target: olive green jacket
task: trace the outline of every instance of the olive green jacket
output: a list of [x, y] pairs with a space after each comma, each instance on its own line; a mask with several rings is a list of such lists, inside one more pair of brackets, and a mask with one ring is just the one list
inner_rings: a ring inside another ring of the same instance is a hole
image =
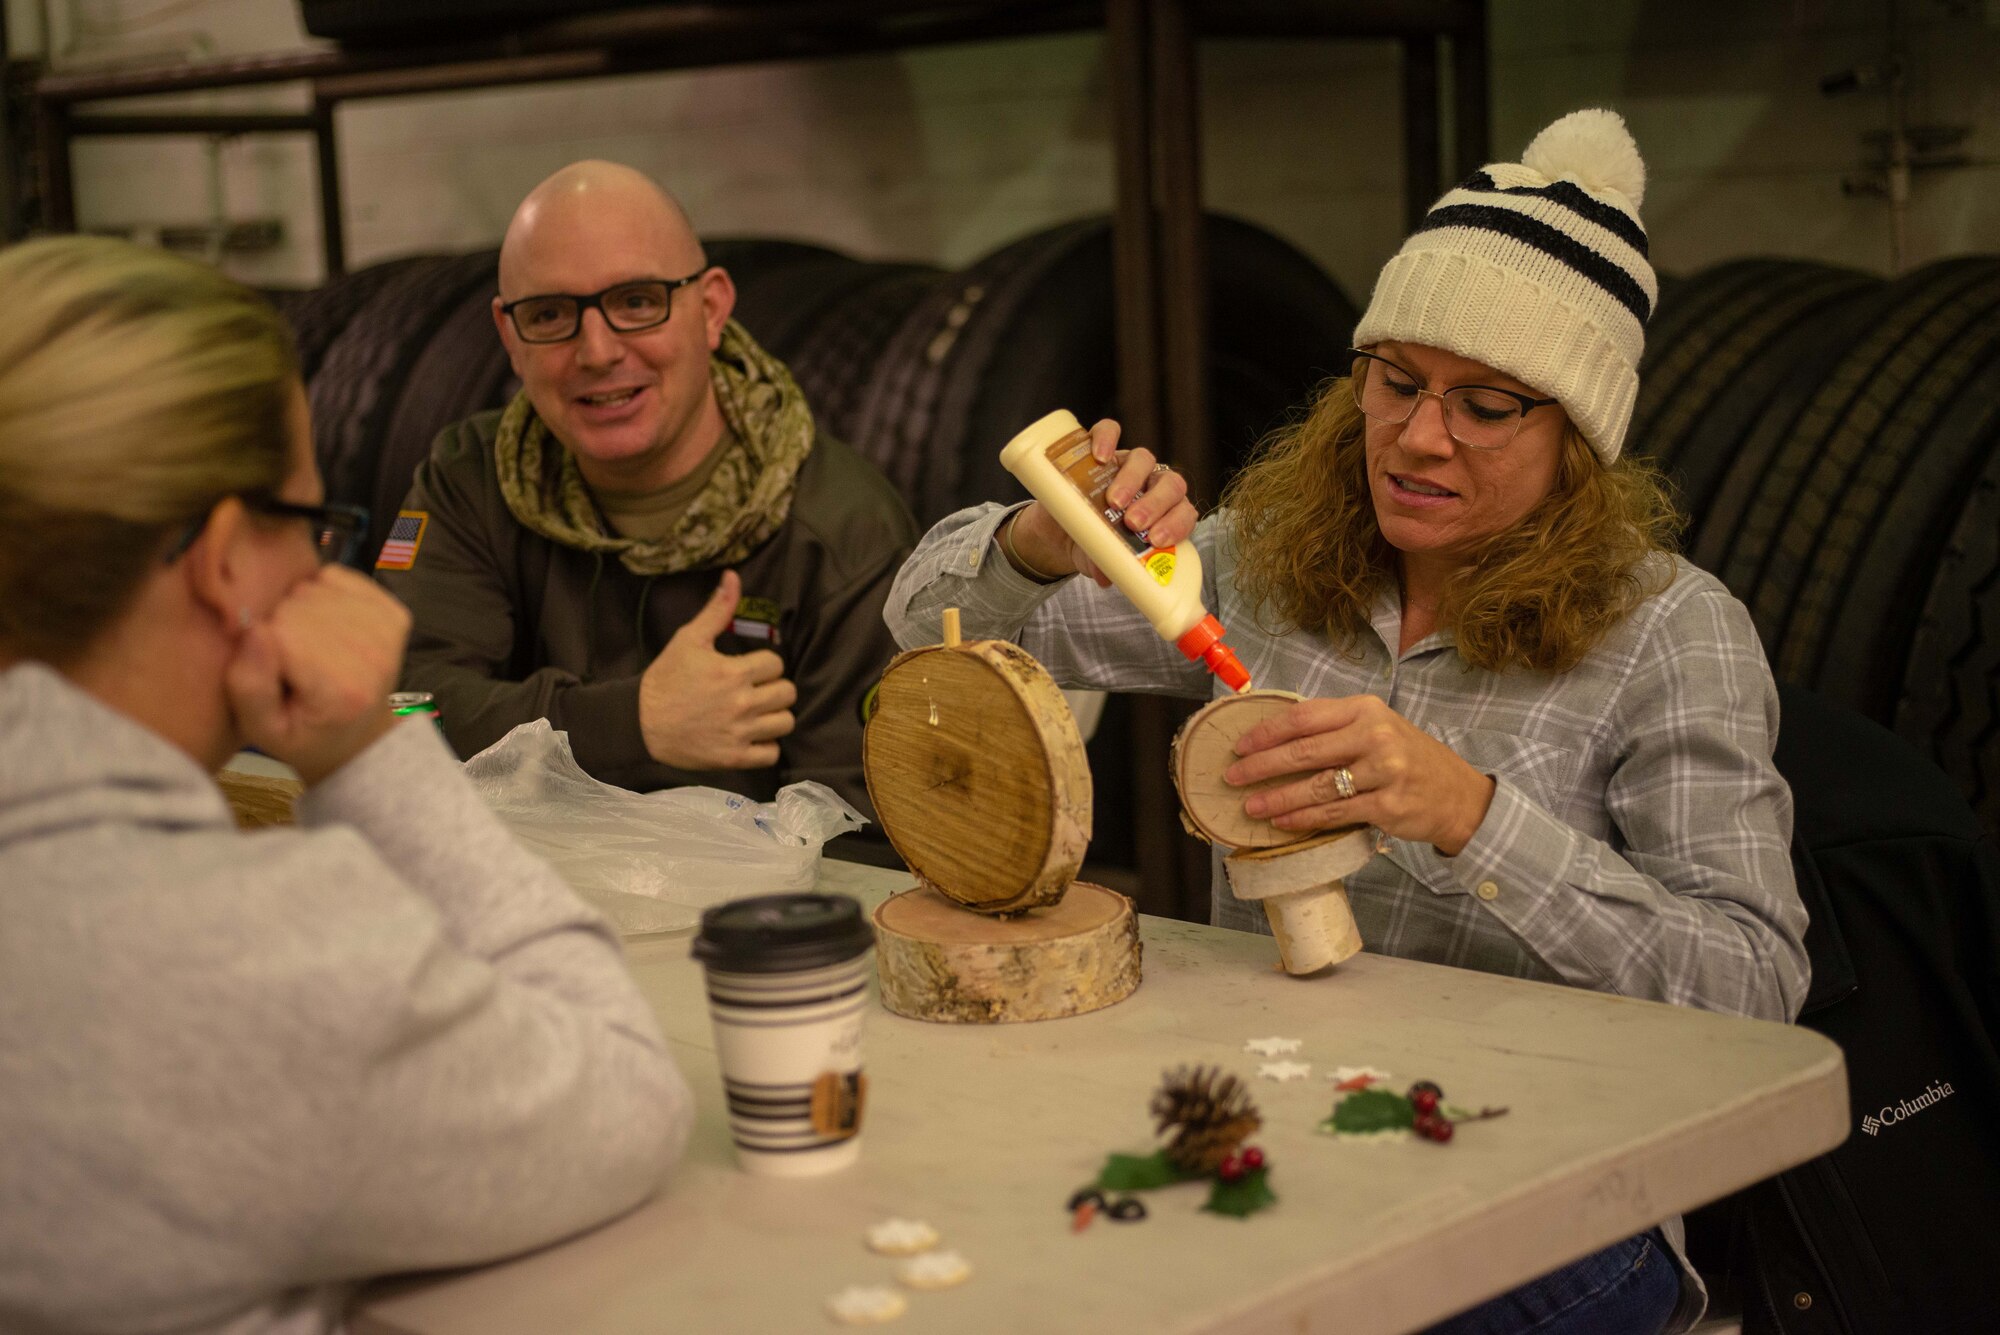
[[492, 457], [499, 412], [490, 410], [444, 430], [417, 473], [403, 513], [425, 516], [408, 570], [377, 569], [379, 581], [408, 605], [415, 619], [402, 686], [435, 695], [446, 736], [463, 758], [489, 745], [519, 724], [541, 717], [568, 734], [577, 761], [597, 779], [638, 791], [700, 783], [768, 801], [787, 782], [817, 779], [873, 817], [861, 772], [861, 701], [897, 649], [881, 617], [887, 590], [917, 537], [907, 506], [882, 475], [847, 446], [821, 432], [799, 473], [790, 513], [778, 532], [737, 566], [744, 592], [734, 628], [716, 641], [724, 654], [774, 648], [797, 688], [796, 731], [780, 742], [781, 759], [772, 769], [701, 772], [681, 770], [655, 762], [644, 747], [638, 719], [639, 676], [672, 636], [712, 595], [721, 568], [642, 578], [612, 557], [576, 550], [529, 531], [516, 520], [503, 497]]

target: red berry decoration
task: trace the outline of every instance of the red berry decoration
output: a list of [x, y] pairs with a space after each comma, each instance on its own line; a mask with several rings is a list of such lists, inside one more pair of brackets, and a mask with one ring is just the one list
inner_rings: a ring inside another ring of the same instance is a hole
[[1418, 1114], [1434, 1114], [1439, 1106], [1439, 1095], [1434, 1089], [1417, 1087], [1413, 1089], [1410, 1096], [1411, 1103]]
[[1244, 1157], [1231, 1152], [1221, 1160], [1217, 1172], [1220, 1179], [1225, 1183], [1234, 1183], [1242, 1180], [1245, 1174]]
[[1242, 1153], [1241, 1158], [1242, 1167], [1247, 1171], [1255, 1171], [1262, 1168], [1265, 1163], [1265, 1157], [1261, 1149], [1255, 1146], [1246, 1148]]
[[1413, 1120], [1413, 1131], [1419, 1136], [1441, 1143], [1448, 1142], [1453, 1133], [1453, 1127], [1449, 1120], [1433, 1112], [1417, 1114]]

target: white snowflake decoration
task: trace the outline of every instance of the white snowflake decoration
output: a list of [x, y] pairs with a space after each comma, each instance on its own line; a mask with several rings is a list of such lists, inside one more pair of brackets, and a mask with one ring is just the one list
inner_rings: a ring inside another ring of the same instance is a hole
[[1311, 1071], [1311, 1065], [1306, 1063], [1283, 1060], [1264, 1063], [1259, 1067], [1259, 1075], [1264, 1078], [1284, 1082], [1307, 1077]]
[[943, 1250], [929, 1252], [916, 1256], [905, 1262], [898, 1268], [898, 1275], [902, 1282], [914, 1288], [925, 1289], [939, 1289], [960, 1283], [972, 1273], [969, 1263], [956, 1251]]
[[1302, 1040], [1294, 1038], [1269, 1037], [1246, 1040], [1245, 1051], [1265, 1056], [1276, 1056], [1296, 1052], [1300, 1049]]
[[908, 1302], [902, 1293], [885, 1286], [851, 1286], [831, 1296], [827, 1301], [828, 1311], [840, 1322], [853, 1325], [881, 1323], [895, 1319], [906, 1313]]
[[889, 1218], [870, 1227], [866, 1235], [867, 1247], [879, 1253], [893, 1255], [909, 1255], [925, 1251], [937, 1244], [939, 1236], [935, 1229], [925, 1221], [898, 1218]]

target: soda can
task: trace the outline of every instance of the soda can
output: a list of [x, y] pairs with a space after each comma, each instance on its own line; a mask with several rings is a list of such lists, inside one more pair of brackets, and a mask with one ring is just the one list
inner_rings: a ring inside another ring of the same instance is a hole
[[435, 702], [433, 694], [428, 692], [394, 692], [387, 699], [392, 714], [401, 717], [413, 715], [426, 715], [442, 731], [441, 714]]

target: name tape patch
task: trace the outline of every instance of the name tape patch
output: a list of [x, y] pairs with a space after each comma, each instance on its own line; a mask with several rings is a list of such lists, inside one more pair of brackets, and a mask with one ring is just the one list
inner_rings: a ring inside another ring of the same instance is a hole
[[730, 630], [738, 636], [763, 642], [776, 649], [780, 643], [779, 623], [782, 611], [775, 600], [758, 597], [742, 597]]

